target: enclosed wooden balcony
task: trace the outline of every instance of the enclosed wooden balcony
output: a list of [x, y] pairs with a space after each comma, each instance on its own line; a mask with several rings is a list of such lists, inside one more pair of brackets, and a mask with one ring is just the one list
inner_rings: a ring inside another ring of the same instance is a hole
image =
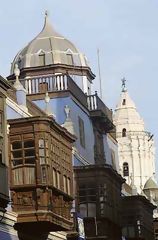
[[72, 158], [71, 145], [74, 140], [74, 137], [58, 124], [51, 117], [32, 117], [30, 118], [10, 120], [9, 122], [10, 126], [10, 134], [9, 138], [10, 144], [9, 154], [10, 166], [10, 186], [12, 198], [12, 205], [13, 209], [18, 215], [17, 224], [28, 226], [32, 222], [31, 226], [40, 226], [50, 231], [65, 230], [71, 230], [72, 224], [70, 213], [72, 200], [73, 200], [72, 177]]

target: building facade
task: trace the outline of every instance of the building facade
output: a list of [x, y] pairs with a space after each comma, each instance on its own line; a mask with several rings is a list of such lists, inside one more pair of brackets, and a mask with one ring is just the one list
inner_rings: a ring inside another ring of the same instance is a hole
[[149, 179], [155, 174], [155, 150], [153, 137], [150, 133], [145, 130], [144, 121], [140, 116], [138, 112], [134, 103], [130, 97], [127, 89], [124, 84], [123, 84], [120, 98], [115, 110], [114, 115], [114, 123], [116, 127], [116, 138], [118, 142], [119, 163], [120, 173], [126, 180], [128, 184], [136, 188], [136, 189], [139, 194], [142, 193], [144, 186]]
[[[3, 151], [9, 151], [8, 158], [10, 178], [10, 197], [13, 201], [9, 205], [6, 214], [2, 215], [2, 223], [5, 227], [0, 226], [0, 237], [6, 240], [17, 239], [21, 240], [72, 239], [82, 238], [93, 239], [107, 239], [116, 240], [121, 239], [123, 224], [121, 220], [123, 215], [121, 204], [122, 198], [121, 188], [125, 180], [120, 176], [116, 131], [113, 121], [112, 112], [99, 97], [96, 92], [92, 93], [91, 86], [95, 76], [90, 67], [85, 56], [67, 39], [55, 31], [49, 21], [48, 14], [46, 13], [44, 26], [41, 32], [16, 55], [13, 61], [10, 74], [6, 79], [1, 80], [5, 86], [5, 119], [8, 121], [4, 130], [6, 143], [8, 143], [8, 149]], [[84, 224], [85, 229], [78, 227], [76, 215], [80, 215], [80, 223]], [[151, 214], [153, 205], [143, 203]], [[143, 206], [140, 211], [142, 215], [146, 211]], [[147, 215], [152, 222], [152, 214]], [[144, 235], [137, 239], [146, 239]]]

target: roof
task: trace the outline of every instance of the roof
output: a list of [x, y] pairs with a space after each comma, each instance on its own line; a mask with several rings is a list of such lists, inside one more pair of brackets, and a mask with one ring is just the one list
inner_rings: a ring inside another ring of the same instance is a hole
[[158, 186], [152, 177], [150, 177], [146, 182], [144, 186], [144, 189], [142, 190], [153, 189], [158, 189]]
[[[11, 70], [11, 74], [13, 74], [14, 70], [15, 64], [18, 64], [19, 68], [20, 69], [45, 65], [60, 64], [72, 65], [79, 66], [84, 66], [82, 67], [88, 66], [87, 63], [86, 57], [75, 47], [73, 43], [72, 43], [67, 39], [58, 33], [51, 24], [48, 17], [48, 15], [46, 12], [44, 26], [41, 32], [18, 53], [14, 59], [12, 65]], [[43, 64], [40, 56], [43, 55], [44, 57]]]
[[125, 91], [122, 91], [117, 105], [115, 110], [114, 117], [114, 123], [117, 127], [119, 124], [122, 128], [122, 126], [126, 126], [128, 125], [130, 129], [130, 131], [144, 131], [144, 122], [140, 115], [139, 114], [134, 103], [129, 94], [127, 90], [123, 90]]

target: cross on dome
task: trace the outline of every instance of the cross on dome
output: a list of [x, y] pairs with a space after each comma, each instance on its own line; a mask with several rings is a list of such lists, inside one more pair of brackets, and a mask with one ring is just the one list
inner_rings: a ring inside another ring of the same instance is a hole
[[126, 81], [125, 77], [121, 79], [122, 83], [122, 92], [125, 92], [126, 90]]

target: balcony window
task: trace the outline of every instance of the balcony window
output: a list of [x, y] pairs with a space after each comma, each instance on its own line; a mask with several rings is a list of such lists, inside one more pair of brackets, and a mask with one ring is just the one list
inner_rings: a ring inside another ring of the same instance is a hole
[[34, 140], [30, 139], [22, 141], [16, 141], [12, 143], [12, 161], [13, 167], [20, 165], [31, 164], [35, 164], [35, 153], [34, 144]]
[[49, 159], [48, 142], [48, 141], [47, 139], [43, 140], [45, 139], [39, 139], [39, 151], [40, 165], [47, 164], [49, 163], [48, 159]]

